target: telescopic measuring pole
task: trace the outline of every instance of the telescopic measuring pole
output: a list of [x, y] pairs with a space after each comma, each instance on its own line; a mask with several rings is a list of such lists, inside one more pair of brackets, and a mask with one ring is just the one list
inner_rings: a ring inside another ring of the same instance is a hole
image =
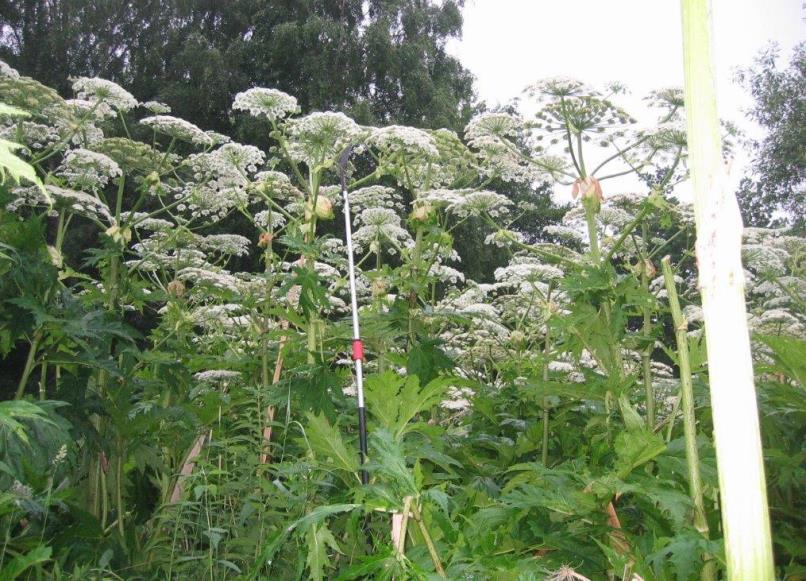
[[339, 163], [342, 195], [344, 204], [345, 234], [348, 262], [348, 272], [351, 300], [352, 322], [353, 330], [352, 353], [355, 369], [355, 379], [357, 390], [359, 430], [359, 443], [360, 461], [362, 466], [361, 473], [362, 484], [368, 484], [369, 480], [368, 473], [363, 467], [367, 456], [367, 439], [366, 418], [363, 387], [363, 343], [360, 337], [360, 331], [356, 293], [355, 274], [351, 225], [351, 215], [348, 196], [346, 177], [347, 164], [353, 147], [349, 146], [340, 156]]

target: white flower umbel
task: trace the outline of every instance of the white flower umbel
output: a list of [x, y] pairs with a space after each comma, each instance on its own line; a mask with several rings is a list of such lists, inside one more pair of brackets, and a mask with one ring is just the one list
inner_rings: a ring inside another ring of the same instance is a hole
[[786, 273], [786, 268], [785, 264], [790, 255], [785, 250], [775, 247], [770, 244], [746, 244], [742, 246], [742, 259], [746, 267], [757, 273], [765, 273], [777, 275], [782, 275]]
[[430, 268], [427, 274], [430, 277], [438, 280], [441, 282], [455, 285], [465, 281], [465, 277], [462, 272], [452, 267], [439, 263], [434, 263]]
[[506, 196], [490, 191], [476, 191], [465, 195], [459, 200], [448, 207], [448, 211], [455, 214], [461, 218], [472, 216], [480, 216], [486, 214], [493, 217], [499, 217], [505, 215], [512, 203]]
[[179, 197], [188, 199], [187, 208], [193, 212], [206, 217], [221, 219], [233, 208], [245, 206], [249, 201], [250, 176], [264, 160], [264, 155], [257, 147], [235, 143], [228, 143], [211, 152], [191, 155], [187, 160], [187, 165], [192, 169], [194, 181], [188, 182]]
[[365, 209], [374, 208], [385, 208], [401, 210], [403, 207], [401, 202], [399, 193], [394, 189], [389, 187], [376, 185], [360, 188], [349, 193], [350, 205], [355, 212], [359, 212]]
[[121, 176], [122, 172], [118, 164], [113, 160], [104, 154], [81, 148], [68, 151], [64, 157], [61, 164], [54, 173], [63, 179], [70, 186], [84, 190], [95, 190], [102, 189], [108, 184], [109, 180]]
[[228, 370], [207, 370], [205, 371], [194, 373], [194, 379], [200, 382], [207, 382], [212, 383], [232, 381], [237, 379], [241, 376], [240, 372]]
[[213, 235], [199, 236], [198, 239], [199, 247], [204, 251], [210, 253], [215, 253], [228, 256], [246, 256], [249, 252], [251, 241], [247, 238], [243, 236], [235, 234], [211, 234]]
[[288, 199], [301, 198], [302, 194], [292, 183], [289, 177], [285, 174], [281, 172], [272, 170], [258, 172], [254, 177], [254, 182], [257, 188], [265, 195], [271, 198]]
[[558, 99], [568, 97], [593, 96], [599, 94], [594, 89], [580, 80], [564, 76], [556, 76], [543, 79], [529, 86], [525, 92], [530, 96], [540, 99]]
[[210, 287], [221, 290], [238, 293], [238, 279], [225, 270], [218, 271], [202, 268], [190, 267], [186, 267], [177, 272], [177, 279], [186, 282], [190, 282], [196, 285]]
[[52, 198], [56, 201], [67, 206], [74, 212], [81, 215], [92, 218], [98, 218], [110, 223], [114, 223], [114, 218], [106, 204], [97, 198], [89, 194], [75, 190], [48, 185], [46, 187]]
[[439, 155], [435, 139], [427, 131], [407, 126], [391, 125], [386, 127], [375, 129], [367, 140], [368, 145], [378, 148], [385, 154], [402, 154], [407, 157], [416, 157], [420, 156], [435, 157]]
[[296, 161], [304, 163], [311, 169], [336, 159], [348, 145], [352, 145], [363, 139], [364, 131], [354, 121], [342, 113], [330, 112], [315, 112], [301, 118], [289, 121], [288, 142], [288, 150], [291, 157]]
[[264, 210], [257, 213], [254, 217], [255, 226], [256, 225], [266, 230], [275, 230], [282, 227], [286, 222], [286, 218], [277, 211]]
[[298, 112], [297, 98], [275, 89], [255, 87], [239, 93], [235, 97], [232, 108], [236, 110], [246, 111], [256, 117], [261, 117], [273, 122]]
[[408, 231], [401, 226], [401, 219], [394, 211], [388, 208], [368, 208], [355, 216], [355, 225], [362, 225], [353, 234], [353, 242], [357, 252], [362, 252], [374, 243], [392, 242], [393, 246], [408, 247], [413, 245], [413, 241]]
[[7, 77], [11, 79], [19, 79], [20, 77], [19, 73], [15, 69], [10, 66], [4, 61], [0, 59], [0, 77]]
[[156, 115], [139, 120], [140, 123], [151, 128], [157, 133], [185, 142], [205, 146], [210, 146], [213, 140], [203, 131], [195, 125], [183, 119], [167, 115]]
[[468, 189], [433, 189], [420, 193], [415, 203], [419, 206], [429, 205], [436, 207], [446, 208], [461, 202], [464, 196], [473, 191]]
[[151, 100], [141, 103], [141, 107], [145, 108], [152, 113], [156, 115], [167, 114], [171, 112], [171, 107], [161, 102]]
[[109, 106], [118, 111], [126, 112], [138, 106], [138, 101], [127, 91], [113, 82], [96, 77], [95, 78], [79, 77], [73, 81], [72, 88], [78, 98], [94, 102], [100, 102]]
[[10, 124], [4, 127], [0, 127], [0, 138], [24, 144], [27, 147], [34, 150], [40, 150], [51, 145], [60, 139], [60, 135], [56, 128], [44, 124], [27, 121], [24, 121]]

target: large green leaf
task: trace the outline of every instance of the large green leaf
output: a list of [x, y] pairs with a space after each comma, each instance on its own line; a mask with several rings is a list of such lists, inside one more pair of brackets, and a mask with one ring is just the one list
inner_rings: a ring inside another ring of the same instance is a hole
[[666, 446], [660, 436], [646, 429], [621, 432], [617, 437], [615, 443], [615, 449], [618, 460], [617, 474], [620, 478], [624, 478], [633, 470], [651, 460], [663, 452]]
[[306, 562], [309, 570], [310, 578], [320, 581], [324, 580], [325, 570], [329, 565], [330, 561], [327, 549], [329, 548], [336, 552], [341, 553], [341, 549], [332, 533], [325, 523], [311, 525], [306, 534], [307, 553]]
[[397, 440], [412, 429], [409, 424], [419, 413], [427, 410], [436, 405], [442, 400], [451, 380], [450, 378], [436, 378], [422, 388], [417, 376], [402, 377], [392, 372], [388, 372], [366, 378], [365, 395], [367, 407], [370, 412], [381, 425], [389, 430]]
[[323, 414], [315, 415], [309, 412], [306, 414], [307, 420], [306, 437], [309, 445], [315, 456], [329, 463], [335, 469], [355, 474], [358, 469], [358, 461], [355, 452], [348, 451], [340, 433], [337, 428], [331, 425]]
[[4, 183], [7, 175], [18, 184], [23, 180], [36, 184], [47, 198], [47, 193], [33, 166], [32, 166], [16, 155], [16, 151], [24, 147], [20, 144], [0, 139], [0, 183]]
[[793, 337], [765, 335], [756, 335], [755, 338], [760, 340], [768, 346], [773, 352], [773, 357], [778, 367], [777, 371], [781, 371], [796, 380], [802, 387], [806, 385], [806, 340]]

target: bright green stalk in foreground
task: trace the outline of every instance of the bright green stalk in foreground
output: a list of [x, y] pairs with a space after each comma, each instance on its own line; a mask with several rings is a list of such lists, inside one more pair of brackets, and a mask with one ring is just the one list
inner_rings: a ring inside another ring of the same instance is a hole
[[[680, 397], [683, 414], [684, 434], [690, 494], [694, 505], [694, 526], [705, 538], [709, 538], [709, 529], [704, 507], [702, 483], [699, 468], [699, 461], [691, 370], [688, 350], [687, 323], [681, 311], [669, 257], [667, 256], [662, 259], [663, 274], [675, 330], [680, 374]], [[709, 560], [705, 565], [701, 576], [704, 581], [714, 580], [714, 562]]]
[[744, 276], [741, 261], [742, 224], [736, 199], [725, 180], [720, 133], [716, 105], [711, 50], [709, 0], [682, 0], [685, 92], [690, 170], [692, 176], [697, 237], [696, 250], [707, 346], [711, 398], [728, 578], [736, 580], [773, 580], [774, 569], [760, 433], [744, 295]]

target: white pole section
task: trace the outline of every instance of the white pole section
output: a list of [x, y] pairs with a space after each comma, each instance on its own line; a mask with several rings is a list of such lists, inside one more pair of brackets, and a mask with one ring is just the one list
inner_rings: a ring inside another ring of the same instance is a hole
[[744, 274], [741, 259], [742, 223], [737, 201], [725, 178], [719, 122], [717, 112], [711, 46], [710, 0], [682, 0], [685, 94], [690, 172], [693, 184], [696, 227], [696, 253], [705, 327], [711, 399], [728, 578], [732, 580], [765, 581], [774, 579], [774, 568], [760, 432], [744, 294]]

